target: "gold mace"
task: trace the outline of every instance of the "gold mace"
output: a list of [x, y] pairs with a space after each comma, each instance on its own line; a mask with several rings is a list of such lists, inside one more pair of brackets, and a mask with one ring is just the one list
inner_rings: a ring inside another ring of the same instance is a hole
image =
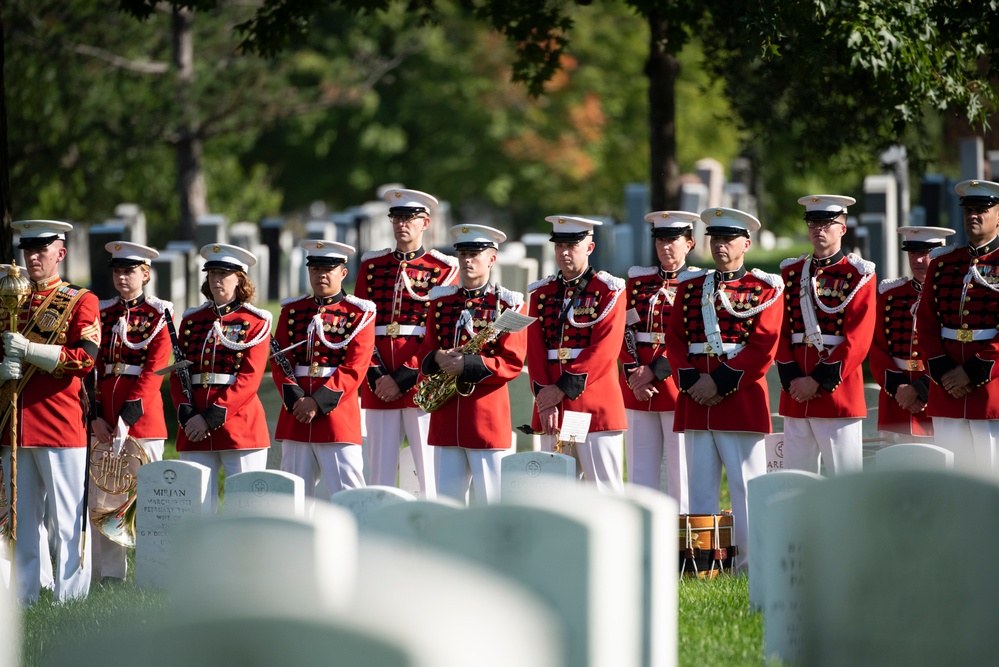
[[[11, 589], [16, 591], [15, 578], [15, 561], [14, 554], [16, 547], [17, 521], [16, 507], [17, 495], [17, 427], [18, 380], [11, 380], [12, 386], [10, 405], [10, 445], [11, 449], [10, 462], [10, 485], [8, 518], [5, 532], [11, 543]], [[18, 332], [20, 310], [32, 293], [31, 281], [21, 275], [20, 269], [13, 260], [6, 273], [0, 280], [0, 302], [7, 313], [6, 331]]]

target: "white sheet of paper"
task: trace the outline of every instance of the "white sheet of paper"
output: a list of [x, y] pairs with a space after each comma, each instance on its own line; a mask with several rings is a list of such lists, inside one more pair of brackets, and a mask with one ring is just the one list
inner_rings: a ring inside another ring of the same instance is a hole
[[520, 331], [528, 326], [538, 318], [522, 314], [511, 309], [504, 310], [493, 324], [496, 329], [503, 332], [516, 332]]
[[563, 417], [562, 426], [558, 438], [560, 442], [565, 443], [574, 442], [579, 443], [584, 442], [587, 436], [592, 415], [589, 413], [570, 411], [565, 411]]

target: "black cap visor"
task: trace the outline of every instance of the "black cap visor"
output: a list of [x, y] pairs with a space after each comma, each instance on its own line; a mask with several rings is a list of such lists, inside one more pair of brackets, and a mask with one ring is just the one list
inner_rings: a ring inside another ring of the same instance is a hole
[[705, 235], [711, 236], [734, 237], [739, 237], [750, 238], [750, 234], [748, 230], [740, 227], [712, 225], [706, 228]]

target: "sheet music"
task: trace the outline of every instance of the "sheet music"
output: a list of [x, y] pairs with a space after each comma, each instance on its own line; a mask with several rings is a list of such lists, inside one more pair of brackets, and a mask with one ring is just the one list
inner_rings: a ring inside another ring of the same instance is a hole
[[558, 438], [560, 442], [565, 443], [574, 442], [579, 443], [584, 442], [587, 436], [592, 416], [591, 413], [587, 413], [571, 411], [565, 411], [560, 432]]
[[505, 309], [493, 323], [494, 328], [498, 331], [512, 333], [521, 331], [537, 319], [537, 318], [522, 314], [512, 309]]

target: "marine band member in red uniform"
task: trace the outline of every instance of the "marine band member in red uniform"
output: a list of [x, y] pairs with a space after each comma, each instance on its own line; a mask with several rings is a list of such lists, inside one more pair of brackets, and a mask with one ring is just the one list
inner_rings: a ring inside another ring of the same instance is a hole
[[283, 441], [281, 470], [303, 477], [307, 495], [312, 496], [319, 478], [325, 480], [327, 499], [342, 489], [364, 487], [360, 408], [358, 392], [368, 370], [374, 343], [375, 304], [344, 293], [341, 286], [348, 273], [346, 262], [356, 251], [350, 245], [328, 241], [308, 240], [300, 244], [307, 252], [307, 266], [313, 294], [284, 300], [275, 335], [280, 350], [299, 344], [283, 354], [294, 374], [290, 377], [276, 360], [272, 361], [273, 378], [285, 405], [278, 418], [276, 438]]
[[530, 285], [529, 316], [539, 318], [528, 327], [528, 366], [535, 402], [532, 428], [542, 432], [542, 451], [552, 451], [566, 410], [592, 414], [586, 442], [575, 443], [573, 451], [585, 478], [602, 490], [622, 491], [622, 433], [628, 426], [617, 376], [617, 365], [625, 322], [624, 280], [590, 267], [588, 258], [595, 248], [593, 232], [599, 221], [573, 216], [550, 216], [545, 219], [554, 226], [551, 236], [559, 272]]
[[955, 467], [993, 475], [999, 467], [999, 395], [999, 326], [996, 315], [999, 296], [999, 182], [968, 180], [955, 185], [963, 211], [963, 222], [968, 241], [966, 246], [950, 246], [931, 252], [931, 261], [917, 315], [920, 346], [932, 379], [927, 410], [932, 419], [936, 443], [953, 451]]
[[814, 252], [786, 260], [781, 265], [785, 288], [785, 311], [777, 362], [782, 388], [779, 411], [784, 418], [784, 462], [786, 468], [819, 472], [819, 455], [829, 475], [860, 471], [862, 467], [862, 419], [867, 415], [862, 364], [868, 355], [876, 324], [876, 286], [874, 264], [852, 254], [844, 254], [841, 248], [846, 229], [847, 207], [856, 203], [853, 198], [835, 195], [810, 195], [797, 200], [806, 208], [804, 215]]
[[[92, 434], [98, 442], [107, 443], [130, 436], [139, 442], [150, 461], [162, 460], [167, 431], [161, 390], [163, 377], [153, 372], [168, 365], [172, 349], [166, 324], [167, 311], [173, 313], [173, 304], [144, 294], [144, 288], [150, 281], [150, 261], [160, 255], [154, 248], [124, 241], [116, 241], [104, 245], [110, 256], [114, 287], [120, 296], [99, 302], [103, 342], [97, 359], [96, 416], [92, 424]], [[126, 575], [126, 548], [110, 540], [94, 528], [92, 540], [94, 577], [124, 579]], [[105, 509], [119, 506], [127, 500], [125, 495], [109, 495], [91, 482], [90, 509]]]
[[[18, 380], [18, 434], [16, 582], [18, 600], [28, 605], [38, 601], [43, 568], [40, 561], [49, 557], [47, 551], [40, 551], [42, 530], [46, 515], [54, 522], [55, 576], [53, 599], [60, 602], [88, 595], [91, 578], [91, 550], [82, 548], [88, 436], [83, 401], [83, 378], [93, 372], [100, 345], [101, 332], [97, 297], [89, 291], [61, 280], [58, 266], [66, 258], [65, 234], [73, 228], [68, 222], [32, 220], [12, 223], [11, 228], [20, 232], [19, 248], [23, 251], [28, 279], [32, 281], [33, 292], [19, 314], [19, 332], [4, 331], [4, 359], [0, 367], [0, 380]], [[4, 417], [0, 426], [0, 439], [9, 446], [9, 399], [2, 407]]]
[[779, 277], [756, 269], [747, 272], [743, 259], [751, 244], [750, 234], [760, 228], [760, 222], [747, 212], [726, 208], [710, 208], [701, 213], [716, 269], [688, 271], [680, 275], [677, 296], [666, 335], [667, 353], [680, 389], [673, 428], [684, 433], [690, 485], [690, 513], [718, 514], [722, 466], [726, 469], [732, 506], [735, 544], [739, 546], [738, 567], [747, 568], [749, 560], [747, 488], [750, 480], [766, 473], [765, 435], [772, 431], [766, 373], [772, 365], [780, 332], [782, 283]]
[[227, 475], [265, 469], [270, 438], [263, 408], [258, 395], [262, 379], [268, 364], [271, 314], [250, 304], [256, 290], [245, 273], [257, 260], [252, 253], [242, 248], [226, 244], [209, 244], [200, 249], [207, 277], [201, 289], [208, 301], [185, 312], [178, 328], [178, 338], [186, 359], [192, 362], [190, 369], [193, 388], [193, 402], [184, 396], [176, 374], [171, 375], [171, 392], [181, 426], [177, 440], [177, 449], [181, 460], [194, 462], [210, 467], [211, 473], [209, 487], [213, 507], [217, 504], [218, 494], [217, 476], [221, 467]]
[[931, 250], [944, 246], [947, 236], [954, 234], [953, 230], [936, 227], [909, 226], [899, 228], [897, 232], [902, 238], [902, 250], [906, 252], [912, 276], [882, 280], [878, 287], [877, 311], [879, 318], [869, 356], [871, 372], [882, 390], [879, 394], [878, 427], [884, 433], [902, 435], [900, 442], [917, 442], [921, 440], [932, 443], [932, 421], [925, 411], [931, 381], [924, 359], [919, 349], [916, 320], [916, 310], [922, 295]]
[[524, 312], [524, 296], [489, 282], [490, 273], [497, 257], [498, 245], [507, 238], [503, 232], [486, 226], [469, 224], [452, 227], [449, 232], [459, 261], [460, 284], [433, 288], [430, 295], [431, 305], [427, 319], [429, 330], [419, 354], [422, 372], [427, 377], [441, 370], [456, 378], [457, 390], [455, 395], [430, 415], [429, 443], [434, 449], [438, 495], [464, 502], [471, 487], [473, 504], [497, 503], [500, 493], [500, 466], [502, 457], [511, 451], [512, 439], [510, 404], [507, 383], [517, 377], [523, 367], [527, 344], [525, 331], [502, 334], [489, 340], [478, 350], [463, 352], [463, 348], [507, 309]]
[[659, 266], [648, 267], [636, 266], [629, 269], [627, 289], [629, 309], [635, 309], [640, 320], [635, 326], [628, 325], [634, 340], [639, 359], [634, 359], [628, 343], [622, 344], [621, 357], [623, 367], [621, 386], [629, 426], [624, 435], [629, 483], [660, 490], [661, 468], [665, 466], [668, 480], [666, 492], [677, 501], [680, 513], [688, 513], [687, 468], [683, 434], [672, 430], [678, 392], [666, 354], [665, 338], [677, 289], [677, 276], [687, 269], [686, 256], [694, 248], [693, 223], [699, 219], [699, 214], [680, 211], [657, 211], [646, 215], [644, 219], [652, 224], [652, 230]]
[[411, 446], [422, 495], [431, 499], [435, 494], [436, 484], [433, 469], [433, 454], [426, 443], [430, 417], [413, 403], [413, 395], [419, 372], [418, 352], [424, 338], [430, 290], [437, 286], [453, 284], [457, 278], [457, 260], [432, 249], [428, 251], [423, 248], [423, 236], [431, 221], [431, 211], [439, 203], [433, 196], [416, 190], [392, 189], [383, 194], [390, 206], [389, 215], [396, 242], [395, 250], [370, 251], [362, 255], [354, 295], [376, 303], [375, 345], [377, 354], [372, 358], [366, 381], [362, 387], [361, 401], [366, 427], [370, 484], [396, 486], [400, 448], [405, 437]]

